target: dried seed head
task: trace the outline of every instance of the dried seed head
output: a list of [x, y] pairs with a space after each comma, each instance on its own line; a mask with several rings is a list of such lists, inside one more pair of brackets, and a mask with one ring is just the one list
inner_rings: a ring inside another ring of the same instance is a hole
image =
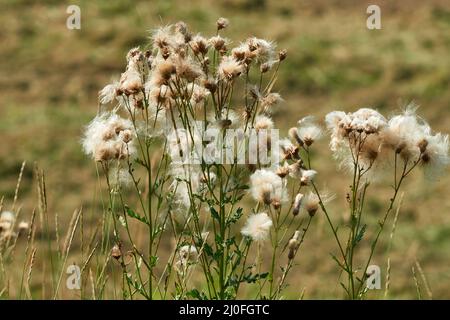
[[312, 217], [320, 207], [322, 202], [322, 205], [331, 201], [335, 198], [335, 195], [329, 193], [323, 190], [320, 194], [320, 199], [319, 196], [315, 193], [311, 192], [309, 193], [305, 196], [305, 200], [303, 201], [304, 205], [304, 207], [306, 210], [310, 215]]
[[287, 176], [289, 173], [289, 166], [287, 165], [283, 165], [285, 166], [279, 166], [276, 171], [276, 173], [279, 177], [283, 178]]
[[182, 35], [185, 43], [189, 43], [192, 38], [192, 34], [189, 31], [188, 27], [186, 23], [182, 21], [181, 21], [175, 24], [175, 31]]
[[319, 198], [315, 193], [310, 192], [306, 197], [304, 203], [304, 207], [310, 216], [311, 217], [313, 217], [316, 213], [319, 208], [320, 199]]
[[112, 249], [111, 250], [111, 255], [114, 259], [118, 260], [122, 257], [122, 253], [121, 250], [120, 245], [116, 245], [118, 244], [114, 245]]
[[288, 193], [285, 187], [285, 184], [281, 178], [274, 172], [270, 170], [264, 169], [258, 170], [250, 176], [251, 187], [250, 190], [253, 197], [256, 201], [269, 205], [271, 204], [278, 208], [283, 203], [288, 202]]
[[402, 142], [396, 147], [395, 152], [398, 154], [400, 154], [405, 147], [406, 147], [406, 143], [404, 142]]
[[10, 225], [14, 224], [16, 218], [14, 213], [10, 211], [3, 211], [0, 215], [0, 222], [10, 224]]
[[419, 141], [418, 146], [421, 153], [424, 153], [426, 150], [428, 145], [428, 141], [425, 139], [423, 139]]
[[318, 210], [318, 206], [314, 206], [316, 207], [309, 207], [308, 210], [308, 214], [311, 216], [309, 217], [313, 217], [317, 211]]
[[180, 21], [175, 24], [175, 31], [184, 35], [185, 34], [188, 32], [188, 28], [186, 23], [182, 21]]
[[297, 251], [299, 247], [300, 243], [300, 242], [298, 239], [299, 235], [299, 231], [296, 231], [293, 237], [289, 240], [288, 245], [289, 252], [288, 255], [288, 259], [291, 260], [294, 258]]
[[302, 170], [301, 175], [301, 185], [305, 186], [311, 184], [309, 183], [313, 180], [317, 173], [317, 171], [313, 170]]
[[423, 153], [421, 157], [421, 158], [424, 163], [428, 163], [431, 159], [430, 155], [427, 153]]
[[202, 72], [202, 71], [199, 65], [195, 63], [190, 59], [178, 58], [180, 59], [175, 59], [175, 63], [174, 63], [176, 71], [176, 75], [180, 78], [185, 79], [189, 82], [192, 82], [201, 76]]
[[197, 260], [198, 256], [198, 252], [195, 246], [191, 245], [185, 245], [181, 247], [179, 251], [180, 258], [183, 262], [187, 263], [188, 262], [194, 262]]
[[226, 44], [227, 40], [219, 35], [218, 35], [209, 39], [209, 41], [216, 51], [221, 51], [225, 50], [226, 52]]
[[238, 61], [243, 61], [246, 59], [248, 47], [242, 45], [236, 48], [232, 49], [231, 53], [234, 58]]
[[220, 30], [226, 28], [229, 24], [229, 20], [223, 17], [221, 17], [217, 20], [216, 25], [217, 23], [217, 29]]
[[167, 47], [161, 49], [161, 54], [164, 60], [167, 60], [170, 56], [170, 49]]
[[298, 247], [299, 243], [299, 241], [297, 239], [293, 238], [289, 240], [288, 247], [290, 249], [296, 249]]
[[270, 93], [265, 96], [259, 99], [262, 107], [264, 111], [270, 110], [276, 105], [282, 101], [283, 101], [279, 93]]
[[262, 193], [262, 199], [264, 204], [266, 205], [270, 205], [272, 202], [271, 195], [271, 191], [269, 190], [264, 190]]
[[168, 47], [171, 43], [172, 41], [172, 37], [171, 30], [169, 26], [165, 26], [157, 29], [153, 31], [152, 36], [152, 38], [153, 44], [161, 50]]
[[243, 66], [242, 64], [232, 57], [226, 56], [224, 56], [221, 61], [218, 67], [218, 74], [220, 79], [230, 81], [237, 77], [244, 71]]
[[304, 195], [300, 193], [298, 193], [295, 198], [293, 208], [293, 215], [296, 216], [299, 214], [303, 198], [304, 198]]
[[104, 145], [103, 146], [99, 146], [95, 151], [94, 156], [94, 160], [98, 162], [107, 161], [114, 158], [114, 154], [111, 149], [108, 146]]
[[[97, 161], [106, 161], [119, 158], [118, 157], [121, 153], [124, 154], [129, 155], [133, 154], [135, 150], [131, 140], [133, 130], [131, 121], [121, 117], [114, 113], [105, 113], [98, 116], [87, 126], [82, 142], [85, 153], [92, 156]], [[126, 144], [123, 139], [128, 140]], [[117, 153], [117, 149], [119, 147], [119, 153]], [[123, 146], [123, 152], [121, 150]]]
[[29, 226], [29, 223], [24, 221], [20, 222], [18, 226], [19, 232], [23, 232], [27, 230], [28, 230]]
[[270, 65], [269, 63], [265, 63], [261, 64], [260, 68], [260, 72], [263, 73], [265, 73], [269, 71], [271, 66]]
[[299, 146], [303, 146], [304, 144], [304, 143], [300, 137], [299, 137], [298, 133], [298, 129], [295, 127], [293, 127], [289, 129], [288, 134], [291, 139], [296, 142]]
[[295, 256], [295, 249], [290, 249], [289, 247], [288, 258], [290, 260], [292, 260]]
[[268, 130], [272, 129], [274, 125], [273, 120], [269, 117], [262, 115], [258, 115], [255, 119], [254, 127], [256, 131], [264, 130]]
[[291, 159], [295, 160], [299, 159], [299, 149], [298, 147], [293, 145], [289, 140], [290, 139], [284, 139], [280, 141], [279, 146], [284, 159], [287, 160]]
[[211, 79], [206, 79], [203, 84], [205, 88], [209, 90], [211, 93], [215, 93], [215, 92], [217, 88], [217, 84], [215, 80], [210, 78]]
[[303, 163], [301, 159], [297, 161], [288, 166], [289, 170], [289, 176], [295, 179], [301, 179], [302, 175], [303, 167]]
[[258, 213], [256, 214], [250, 215], [246, 223], [242, 229], [241, 232], [243, 235], [249, 237], [254, 241], [258, 242], [263, 241], [268, 238], [269, 234], [270, 234], [270, 230], [273, 224], [269, 216], [265, 213]]
[[289, 248], [288, 255], [288, 259], [290, 260], [294, 259], [295, 255], [295, 249]]
[[158, 70], [156, 70], [159, 76], [164, 80], [164, 84], [167, 84], [167, 81], [171, 78], [172, 74], [175, 74], [176, 72], [176, 67], [172, 61], [166, 60], [158, 64], [157, 69]]
[[128, 129], [127, 129], [120, 132], [119, 135], [123, 142], [128, 143], [132, 140], [132, 131]]
[[278, 210], [281, 206], [281, 202], [277, 200], [273, 200], [272, 203], [272, 207], [273, 205], [274, 209]]
[[193, 37], [191, 41], [191, 46], [192, 50], [196, 56], [197, 55], [200, 54], [205, 55], [207, 54], [209, 47], [209, 45], [207, 39], [199, 35], [197, 35]]
[[310, 146], [317, 140], [321, 138], [323, 134], [322, 130], [315, 122], [314, 117], [310, 116], [308, 116], [298, 121], [299, 126], [298, 130], [298, 134], [300, 138], [305, 144], [306, 146]]
[[287, 51], [286, 49], [282, 49], [284, 50], [279, 51], [278, 57], [279, 55], [279, 61], [282, 61], [286, 59], [287, 55]]

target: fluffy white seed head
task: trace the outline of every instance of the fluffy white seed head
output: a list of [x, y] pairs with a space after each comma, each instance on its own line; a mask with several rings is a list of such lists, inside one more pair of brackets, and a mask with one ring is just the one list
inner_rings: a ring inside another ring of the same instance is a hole
[[106, 85], [99, 93], [99, 100], [101, 104], [107, 104], [112, 102], [117, 96], [117, 91], [119, 88], [119, 82], [113, 82], [113, 83]]
[[179, 250], [179, 255], [181, 260], [186, 261], [196, 261], [198, 257], [198, 252], [195, 246], [191, 245], [183, 245]]
[[240, 75], [244, 70], [243, 65], [238, 61], [234, 58], [230, 56], [224, 56], [221, 61], [218, 67], [218, 76], [220, 80], [229, 81], [233, 80], [234, 79]]
[[260, 103], [264, 112], [270, 112], [274, 106], [275, 106], [281, 102], [284, 101], [279, 93], [269, 93], [263, 97], [260, 97]]
[[421, 163], [425, 173], [426, 177], [432, 179], [436, 179], [440, 177], [450, 163], [449, 150], [449, 139], [448, 135], [444, 135], [438, 132], [437, 134], [426, 137], [426, 147], [424, 147], [421, 156]]
[[210, 38], [208, 41], [214, 49], [220, 53], [225, 53], [227, 50], [227, 45], [228, 45], [230, 41], [228, 39], [224, 38], [219, 35], [217, 35], [215, 36]]
[[311, 217], [315, 215], [315, 214], [319, 208], [320, 200], [318, 196], [314, 193], [311, 192], [307, 194], [304, 201], [304, 207], [307, 212]]
[[29, 226], [29, 223], [25, 221], [21, 221], [18, 225], [18, 227], [19, 233], [24, 231], [28, 230]]
[[279, 145], [281, 156], [286, 160], [295, 160], [299, 159], [299, 148], [293, 144], [292, 143], [289, 139], [285, 138], [286, 139], [282, 139], [279, 141]]
[[273, 128], [274, 126], [273, 120], [269, 117], [264, 115], [257, 115], [255, 119], [254, 127], [257, 131], [260, 130], [269, 130]]
[[317, 171], [313, 170], [303, 170], [301, 171], [301, 175], [300, 182], [301, 180], [301, 185], [305, 186], [310, 184], [313, 180], [317, 174]]
[[300, 146], [303, 146], [304, 144], [303, 140], [301, 140], [301, 139], [298, 132], [298, 128], [294, 127], [293, 127], [289, 129], [288, 134], [288, 135], [293, 142]]
[[[308, 146], [312, 145], [313, 143], [321, 138], [323, 134], [322, 128], [316, 124], [313, 116], [309, 116], [304, 118], [299, 121], [298, 122], [299, 127], [297, 132], [300, 139], [303, 142]], [[290, 133], [294, 135], [294, 132]]]
[[362, 108], [353, 113], [346, 113], [339, 111], [335, 111], [328, 114], [325, 120], [331, 135], [330, 147], [333, 152], [334, 157], [339, 161], [341, 166], [348, 170], [353, 170], [356, 162], [360, 170], [371, 170], [366, 174], [365, 179], [373, 178], [378, 171], [385, 165], [385, 161], [388, 159], [387, 155], [383, 150], [383, 138], [388, 126], [387, 120], [378, 111], [368, 108]]
[[247, 44], [249, 49], [252, 54], [252, 58], [257, 62], [261, 64], [272, 61], [276, 60], [275, 50], [276, 46], [273, 42], [262, 39], [257, 38], [253, 37], [247, 40]]
[[118, 115], [114, 113], [104, 113], [95, 117], [87, 127], [85, 131], [82, 141], [83, 148], [86, 154], [91, 156], [96, 161], [107, 161], [115, 159], [123, 159], [134, 154], [135, 150], [132, 139], [135, 134], [134, 131], [133, 126], [130, 120], [122, 118]]
[[217, 23], [217, 29], [220, 30], [226, 28], [229, 24], [229, 20], [227, 18], [221, 17], [217, 20], [216, 25]]
[[285, 162], [281, 165], [277, 165], [276, 168], [275, 173], [281, 178], [285, 178], [289, 173], [289, 164], [286, 162]]
[[270, 227], [271, 229], [273, 223], [269, 216], [265, 213], [258, 213], [250, 216], [241, 231], [242, 235], [249, 237], [254, 241], [258, 242], [263, 241], [268, 238], [270, 231]]
[[250, 191], [254, 199], [259, 202], [268, 205], [272, 205], [277, 208], [283, 203], [288, 202], [288, 193], [282, 178], [272, 171], [264, 169], [256, 170], [250, 177], [250, 182], [251, 186]]
[[164, 26], [159, 28], [158, 28], [152, 32], [151, 39], [153, 43], [153, 46], [160, 49], [161, 50], [165, 49], [169, 47], [173, 47], [174, 37], [171, 26]]
[[198, 34], [199, 35], [194, 36], [191, 41], [190, 44], [191, 48], [195, 55], [206, 55], [209, 49], [210, 44], [206, 38]]
[[12, 230], [16, 218], [14, 213], [10, 211], [3, 211], [0, 215], [0, 233], [7, 233], [7, 232]]
[[313, 192], [309, 192], [305, 197], [302, 203], [304, 205], [302, 205], [306, 212], [312, 217], [316, 214], [317, 211], [320, 207], [320, 200], [324, 204], [334, 199], [335, 195], [327, 194], [329, 193], [325, 192], [320, 193], [320, 199], [317, 194]]

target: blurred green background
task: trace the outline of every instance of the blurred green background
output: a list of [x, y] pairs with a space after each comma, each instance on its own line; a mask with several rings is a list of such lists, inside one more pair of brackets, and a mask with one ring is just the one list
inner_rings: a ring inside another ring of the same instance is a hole
[[[450, 2], [445, 0], [368, 1], [352, 0], [294, 0], [128, 1], [124, 0], [90, 1], [44, 1], [2, 0], [0, 4], [0, 138], [0, 197], [4, 195], [6, 206], [11, 203], [20, 166], [23, 159], [28, 162], [20, 194], [24, 215], [29, 217], [36, 204], [32, 165], [35, 160], [46, 172], [50, 212], [58, 212], [64, 226], [69, 220], [74, 209], [82, 206], [94, 216], [98, 200], [95, 195], [96, 177], [94, 164], [82, 153], [79, 142], [83, 128], [97, 112], [97, 92], [112, 79], [117, 79], [125, 66], [125, 55], [130, 48], [148, 43], [149, 29], [183, 20], [194, 30], [210, 36], [214, 33], [216, 18], [223, 16], [230, 19], [230, 27], [223, 33], [236, 43], [252, 35], [276, 41], [279, 47], [288, 49], [288, 58], [282, 67], [275, 90], [279, 91], [285, 100], [274, 116], [277, 125], [285, 130], [303, 116], [311, 114], [321, 118], [328, 112], [335, 109], [350, 111], [360, 107], [374, 107], [386, 115], [399, 111], [407, 103], [413, 101], [420, 105], [419, 113], [438, 131], [450, 133]], [[413, 176], [403, 190], [406, 191], [391, 252], [391, 269], [390, 298], [418, 298], [411, 269], [418, 260], [435, 298], [450, 298], [450, 198], [448, 194], [450, 180], [447, 173], [438, 181], [430, 184], [419, 173]], [[318, 218], [306, 242], [297, 267], [291, 275], [288, 297], [297, 298], [305, 288], [305, 298], [333, 298], [341, 296], [337, 269], [329, 254], [336, 249], [323, 218]], [[332, 211], [337, 220], [344, 215], [346, 189], [349, 184], [344, 173], [338, 171], [324, 140], [317, 146], [316, 159], [319, 185], [326, 187], [338, 196]], [[384, 207], [390, 190], [381, 183], [372, 185], [372, 197], [368, 205], [373, 224]], [[371, 3], [381, 7], [382, 30], [366, 29], [366, 8]], [[76, 4], [81, 7], [81, 30], [66, 29], [67, 5]], [[384, 278], [387, 258], [386, 245], [387, 241], [383, 241], [374, 260], [380, 266]], [[371, 298], [382, 297], [382, 292], [371, 292]], [[388, 240], [390, 226], [383, 235]]]

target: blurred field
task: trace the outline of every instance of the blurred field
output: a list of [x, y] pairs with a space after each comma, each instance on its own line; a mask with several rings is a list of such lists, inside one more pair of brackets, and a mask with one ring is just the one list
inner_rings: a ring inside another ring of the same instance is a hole
[[[99, 206], [95, 167], [82, 153], [79, 143], [83, 125], [89, 122], [97, 110], [97, 92], [113, 78], [119, 76], [125, 65], [125, 55], [129, 48], [146, 43], [151, 29], [162, 23], [166, 24], [183, 20], [196, 30], [208, 35], [213, 33], [216, 19], [222, 15], [230, 19], [230, 26], [224, 34], [233, 40], [253, 35], [277, 41], [279, 47], [288, 49], [288, 58], [281, 71], [276, 88], [286, 100], [275, 116], [276, 124], [285, 131], [304, 115], [312, 114], [321, 118], [332, 109], [353, 110], [359, 107], [371, 106], [388, 115], [412, 100], [421, 106], [419, 113], [438, 131], [450, 133], [450, 3], [444, 0], [370, 1], [347, 0], [343, 1], [310, 0], [302, 1], [275, 0], [155, 1], [41, 1], [7, 0], [1, 2], [0, 56], [0, 197], [4, 195], [6, 208], [11, 204], [18, 174], [23, 160], [28, 162], [21, 188], [22, 217], [30, 217], [37, 200], [33, 178], [33, 161], [46, 171], [49, 213], [59, 213], [62, 227], [67, 226], [73, 211], [82, 205], [87, 216], [85, 223], [98, 220]], [[404, 187], [405, 194], [391, 253], [391, 269], [390, 298], [418, 298], [411, 269], [418, 259], [435, 298], [450, 298], [450, 199], [448, 195], [449, 174], [431, 184], [418, 173]], [[305, 299], [341, 297], [336, 266], [329, 254], [335, 250], [328, 228], [321, 217], [314, 222], [313, 231], [307, 238], [296, 269], [290, 276], [289, 298], [298, 298], [305, 288]], [[319, 185], [337, 193], [332, 212], [336, 220], [343, 218], [347, 182], [344, 173], [337, 171], [324, 138], [316, 155]], [[371, 218], [374, 224], [389, 196], [390, 189], [373, 184], [369, 206]], [[382, 30], [367, 30], [366, 25], [368, 3], [380, 5], [382, 12]], [[66, 25], [66, 6], [77, 3], [81, 8], [81, 30], [67, 30]], [[381, 266], [383, 278], [387, 260], [386, 245], [391, 227], [384, 234], [383, 241], [373, 262]], [[369, 297], [382, 298], [382, 292], [372, 292]], [[76, 293], [66, 292], [68, 298], [76, 297]], [[70, 261], [78, 259], [76, 251]], [[36, 268], [43, 265], [38, 258]]]

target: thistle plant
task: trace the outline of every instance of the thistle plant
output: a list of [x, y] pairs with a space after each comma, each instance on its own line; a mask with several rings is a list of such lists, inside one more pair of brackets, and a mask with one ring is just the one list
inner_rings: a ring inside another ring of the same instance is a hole
[[[381, 234], [392, 211], [400, 189], [405, 180], [415, 169], [422, 168], [427, 177], [432, 179], [440, 175], [450, 162], [448, 154], [449, 147], [448, 136], [440, 133], [433, 133], [429, 125], [415, 114], [417, 107], [410, 104], [402, 114], [393, 116], [388, 120], [382, 115], [373, 109], [363, 108], [353, 113], [347, 113], [336, 111], [329, 113], [325, 120], [331, 136], [330, 147], [341, 167], [348, 171], [352, 177], [350, 189], [347, 195], [350, 217], [346, 226], [349, 230], [347, 240], [343, 240], [337, 236], [338, 226], [334, 225], [327, 211], [321, 203], [326, 216], [334, 235], [340, 251], [340, 257], [335, 256], [335, 260], [347, 276], [347, 284], [340, 282], [350, 300], [363, 298], [367, 290], [365, 283], [367, 276], [366, 271], [370, 264]], [[356, 265], [357, 251], [368, 227], [364, 220], [365, 207], [371, 182], [381, 175], [391, 177], [393, 193], [389, 200], [384, 214], [379, 217], [378, 225], [370, 242], [370, 248], [369, 255], [362, 258], [363, 265]]]
[[428, 174], [436, 174], [448, 164], [448, 136], [432, 133], [430, 127], [416, 116], [413, 109], [387, 120], [373, 109], [361, 109], [355, 113], [333, 112], [326, 116], [326, 124], [331, 136], [331, 148], [342, 167], [352, 173], [352, 184], [348, 199], [350, 214], [348, 240], [342, 238], [326, 204], [335, 197], [318, 189], [316, 182], [319, 176], [312, 164], [311, 150], [325, 132], [312, 116], [303, 117], [290, 131], [287, 138], [280, 139], [271, 116], [273, 111], [282, 100], [281, 95], [274, 91], [278, 71], [287, 56], [286, 50], [277, 51], [275, 43], [252, 36], [233, 48], [231, 41], [223, 36], [229, 20], [220, 17], [212, 37], [193, 34], [185, 23], [181, 22], [153, 30], [149, 46], [131, 49], [126, 56], [127, 65], [119, 80], [108, 85], [100, 91], [98, 114], [86, 128], [82, 142], [85, 153], [92, 157], [106, 188], [108, 201], [104, 214], [102, 253], [111, 255], [122, 271], [122, 298], [170, 299], [236, 299], [244, 288], [258, 299], [280, 299], [289, 282], [289, 275], [300, 259], [298, 254], [316, 215], [322, 210], [331, 228], [340, 254], [333, 257], [348, 277], [348, 283], [342, 283], [349, 298], [363, 298], [365, 275], [356, 275], [355, 254], [367, 227], [363, 220], [367, 192], [371, 181], [381, 171], [392, 168], [394, 193], [381, 220], [367, 260], [359, 270], [366, 270], [404, 179], [416, 168], [423, 167]]

